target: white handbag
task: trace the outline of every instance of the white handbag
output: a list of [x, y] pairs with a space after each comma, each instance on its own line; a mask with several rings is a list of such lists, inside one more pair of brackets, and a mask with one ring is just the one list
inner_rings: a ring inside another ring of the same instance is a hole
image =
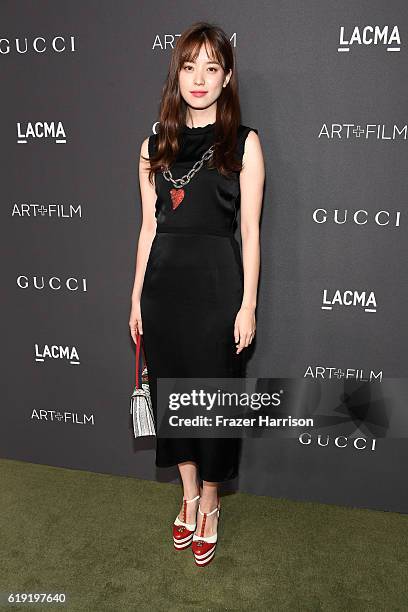
[[[156, 434], [153, 411], [148, 378], [148, 371], [144, 351], [142, 344], [141, 334], [137, 333], [136, 354], [136, 381], [134, 389], [130, 399], [130, 413], [132, 417], [134, 437], [155, 436]], [[144, 366], [141, 364], [140, 355], [141, 347], [143, 352]]]

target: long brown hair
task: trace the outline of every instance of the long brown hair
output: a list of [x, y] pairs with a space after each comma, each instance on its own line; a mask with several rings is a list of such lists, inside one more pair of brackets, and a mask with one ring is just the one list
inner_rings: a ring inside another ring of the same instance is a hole
[[209, 57], [219, 62], [226, 74], [231, 68], [232, 72], [229, 82], [223, 89], [217, 100], [215, 129], [214, 154], [210, 161], [212, 167], [216, 167], [221, 174], [229, 177], [231, 172], [240, 172], [242, 165], [235, 155], [237, 142], [237, 133], [241, 118], [238, 90], [238, 83], [235, 69], [236, 65], [234, 53], [231, 43], [221, 28], [207, 22], [200, 21], [193, 24], [180, 36], [172, 53], [168, 74], [163, 89], [159, 113], [159, 128], [157, 136], [156, 154], [148, 158], [150, 162], [149, 181], [153, 183], [152, 178], [154, 173], [169, 167], [176, 157], [180, 146], [179, 138], [180, 128], [186, 124], [187, 105], [181, 95], [179, 85], [179, 73], [185, 62], [195, 60], [199, 52], [203, 43]]

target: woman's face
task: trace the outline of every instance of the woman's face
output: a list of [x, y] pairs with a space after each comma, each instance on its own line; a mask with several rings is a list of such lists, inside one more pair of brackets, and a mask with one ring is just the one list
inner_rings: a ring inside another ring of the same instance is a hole
[[203, 44], [195, 61], [186, 61], [179, 71], [179, 83], [181, 95], [187, 104], [191, 107], [199, 110], [206, 109], [214, 103], [222, 92], [223, 86], [226, 86], [231, 77], [232, 71], [226, 74], [220, 64], [216, 61], [208, 56], [204, 44]]

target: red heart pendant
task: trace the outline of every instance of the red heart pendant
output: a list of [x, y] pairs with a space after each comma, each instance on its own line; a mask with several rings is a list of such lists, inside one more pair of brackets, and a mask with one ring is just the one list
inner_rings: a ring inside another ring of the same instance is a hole
[[170, 192], [171, 197], [172, 201], [172, 207], [174, 211], [179, 205], [182, 201], [184, 197], [184, 189], [180, 188], [182, 189], [171, 189]]

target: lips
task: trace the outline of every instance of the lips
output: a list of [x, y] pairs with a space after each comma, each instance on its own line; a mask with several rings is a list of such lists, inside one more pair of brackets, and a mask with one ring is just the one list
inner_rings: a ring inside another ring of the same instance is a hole
[[191, 91], [190, 93], [194, 96], [198, 97], [202, 97], [202, 96], [206, 95], [207, 92], [205, 91]]

